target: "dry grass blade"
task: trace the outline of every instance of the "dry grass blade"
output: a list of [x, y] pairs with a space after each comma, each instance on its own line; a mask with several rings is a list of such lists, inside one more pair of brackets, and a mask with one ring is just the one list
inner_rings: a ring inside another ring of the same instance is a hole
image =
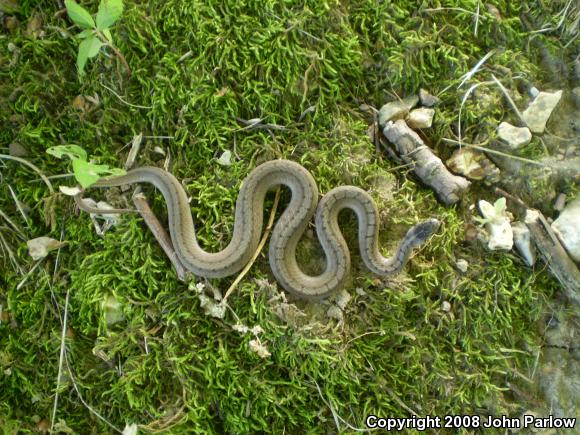
[[252, 257], [248, 263], [232, 283], [226, 292], [222, 302], [225, 303], [230, 294], [233, 292], [239, 283], [251, 268], [264, 246], [273, 226], [274, 221], [276, 212], [281, 194], [281, 189], [279, 186], [275, 195], [274, 201], [266, 229], [258, 246]]
[[48, 179], [40, 169], [33, 164], [24, 159], [19, 157], [2, 154], [0, 154], [0, 159], [11, 160], [16, 161], [28, 167], [34, 171], [39, 174], [39, 175], [43, 181], [47, 186], [51, 194], [55, 193], [54, 189], [52, 185]]
[[68, 312], [68, 305], [69, 301], [70, 291], [67, 289], [65, 300], [63, 319], [62, 328], [60, 350], [58, 370], [55, 392], [55, 396], [51, 421], [51, 433], [53, 430], [58, 406], [58, 402], [60, 383], [62, 378], [62, 374], [63, 364], [65, 357], [65, 341], [67, 328]]
[[508, 102], [512, 109], [513, 109], [522, 125], [527, 127], [527, 125], [515, 103], [505, 88], [499, 80], [492, 74], [492, 78], [494, 82], [498, 86]]
[[542, 167], [546, 167], [550, 168], [553, 166], [525, 158], [508, 154], [503, 152], [488, 148], [464, 143], [451, 139], [443, 138], [444, 141], [452, 143], [460, 146], [461, 147], [471, 148], [476, 149], [483, 152], [493, 154], [512, 159], [524, 162], [530, 164]]

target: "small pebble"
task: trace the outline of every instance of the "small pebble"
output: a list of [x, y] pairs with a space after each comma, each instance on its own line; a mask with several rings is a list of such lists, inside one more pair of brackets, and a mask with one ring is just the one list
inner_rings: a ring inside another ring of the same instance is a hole
[[446, 312], [450, 312], [451, 308], [451, 304], [447, 301], [443, 301], [441, 305], [441, 307], [442, 311]]
[[410, 128], [417, 129], [430, 128], [432, 124], [433, 117], [435, 113], [435, 110], [430, 108], [424, 107], [412, 110], [409, 115], [407, 121]]
[[515, 248], [519, 253], [522, 257], [527, 265], [531, 267], [535, 264], [536, 259], [536, 255], [535, 246], [532, 242], [531, 238], [531, 234], [526, 224], [520, 221], [512, 223], [512, 229], [514, 236], [514, 244]]
[[530, 131], [527, 127], [517, 127], [512, 125], [507, 122], [502, 122], [497, 129], [497, 133], [500, 139], [511, 149], [517, 149], [526, 145], [529, 144], [532, 138], [532, 135]]
[[464, 259], [458, 259], [455, 264], [458, 270], [463, 273], [466, 273], [468, 269], [469, 263]]
[[438, 104], [439, 104], [440, 100], [438, 97], [432, 95], [427, 91], [424, 89], [420, 89], [419, 94], [419, 98], [422, 106], [428, 107], [432, 107]]
[[562, 96], [562, 89], [555, 92], [540, 92], [527, 108], [527, 109], [522, 112], [522, 117], [531, 132], [540, 134], [544, 132], [546, 124], [552, 113], [558, 104]]
[[400, 119], [404, 117], [412, 108], [416, 106], [419, 100], [418, 96], [411, 96], [400, 100], [392, 101], [382, 106], [379, 111], [379, 124], [383, 129], [386, 124], [389, 121]]

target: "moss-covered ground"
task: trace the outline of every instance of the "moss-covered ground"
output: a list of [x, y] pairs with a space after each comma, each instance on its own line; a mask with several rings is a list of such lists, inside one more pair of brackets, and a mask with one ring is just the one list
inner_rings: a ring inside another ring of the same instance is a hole
[[[78, 32], [55, 2], [20, 0], [16, 25], [5, 26], [0, 35], [0, 146], [6, 155], [9, 143], [19, 143], [30, 151], [26, 158], [48, 175], [63, 174], [71, 168], [45, 153], [48, 146], [79, 143], [99, 162], [122, 167], [133, 136], [144, 134], [138, 165], [163, 163], [156, 146], [170, 156], [170, 170], [186, 183], [200, 239], [205, 247], [216, 250], [227, 244], [233, 223], [232, 211], [241, 180], [258, 162], [281, 157], [296, 160], [312, 171], [322, 193], [341, 184], [355, 184], [373, 192], [381, 210], [384, 246], [391, 248], [409, 225], [431, 216], [443, 220], [443, 228], [395, 280], [379, 281], [363, 268], [355, 250], [349, 292], [352, 296], [341, 321], [324, 317], [327, 306], [296, 302], [304, 316], [278, 315], [285, 306], [271, 300], [273, 280], [263, 253], [228, 301], [231, 308], [221, 320], [206, 316], [197, 294], [179, 280], [140, 217], [124, 215], [121, 225], [99, 238], [86, 214], [77, 215], [70, 197], [51, 194], [33, 171], [15, 161], [1, 162], [0, 209], [30, 238], [45, 236], [68, 241], [66, 246], [37, 264], [27, 256], [26, 245], [5, 219], [0, 220], [0, 234], [22, 269], [15, 266], [4, 249], [0, 268], [0, 425], [5, 433], [26, 433], [50, 427], [59, 382], [55, 430], [82, 433], [111, 433], [133, 422], [146, 431], [217, 433], [348, 433], [365, 426], [365, 415], [392, 417], [461, 414], [517, 416], [535, 404], [534, 390], [529, 386], [540, 345], [538, 323], [558, 285], [542, 270], [530, 271], [513, 254], [484, 252], [478, 244], [464, 241], [468, 204], [446, 208], [404, 168], [397, 168], [377, 151], [366, 130], [372, 119], [360, 105], [381, 106], [384, 102], [416, 93], [421, 86], [442, 99], [433, 128], [422, 134], [443, 157], [451, 151], [441, 138], [455, 137], [462, 76], [490, 51], [496, 50], [483, 71], [495, 72], [509, 88], [511, 75], [523, 74], [531, 81], [542, 79], [535, 39], [554, 52], [562, 45], [556, 33], [529, 34], [519, 20], [524, 13], [541, 25], [556, 24], [565, 2], [459, 1], [299, 1], [130, 1], [112, 36], [133, 70], [130, 79], [113, 53], [102, 54], [88, 63], [85, 77], [80, 81], [75, 66]], [[462, 111], [465, 139], [474, 139], [479, 131], [497, 123], [509, 112], [496, 89], [485, 99], [468, 100]], [[263, 359], [252, 350], [254, 335], [232, 329], [238, 323], [263, 329], [258, 338], [272, 355]], [[238, 119], [258, 118], [286, 129], [244, 129]], [[67, 360], [58, 379], [65, 304]], [[232, 166], [224, 167], [216, 161], [226, 149], [235, 153]], [[28, 223], [19, 214], [9, 187], [28, 210]], [[469, 261], [468, 273], [462, 275], [453, 266], [460, 257]], [[148, 191], [156, 213], [165, 213], [161, 198]], [[210, 282], [224, 292], [233, 278]], [[123, 320], [107, 325], [111, 309]], [[95, 12], [99, 2], [91, 0], [82, 4]], [[31, 20], [42, 21], [37, 30]]]

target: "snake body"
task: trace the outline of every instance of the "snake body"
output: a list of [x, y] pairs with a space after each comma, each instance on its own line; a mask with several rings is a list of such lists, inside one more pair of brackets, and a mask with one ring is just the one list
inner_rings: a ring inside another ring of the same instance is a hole
[[[273, 228], [269, 249], [269, 262], [275, 278], [284, 289], [300, 298], [314, 300], [323, 298], [343, 286], [350, 270], [350, 257], [347, 245], [338, 225], [338, 213], [345, 208], [351, 208], [358, 218], [358, 237], [361, 255], [366, 265], [373, 273], [384, 276], [396, 273], [401, 270], [413, 249], [422, 245], [439, 228], [439, 220], [430, 219], [412, 227], [403, 238], [392, 258], [384, 258], [378, 250], [378, 213], [375, 203], [367, 192], [354, 186], [342, 186], [329, 191], [318, 204], [318, 187], [311, 174], [302, 166], [292, 161], [277, 160], [264, 163], [254, 169], [243, 182], [236, 203], [233, 235], [227, 247], [219, 252], [211, 253], [204, 250], [199, 246], [186, 193], [179, 181], [171, 174], [156, 167], [142, 167], [129, 171], [126, 175], [100, 180], [92, 186], [109, 187], [139, 183], [152, 183], [162, 194], [167, 204], [170, 235], [177, 255], [185, 267], [196, 275], [211, 278], [225, 277], [240, 271], [250, 260], [259, 243], [263, 225], [263, 206], [267, 192], [278, 185], [287, 186], [291, 191], [291, 200]], [[306, 275], [296, 262], [297, 245], [315, 212], [316, 231], [326, 257], [326, 266], [322, 274], [315, 276]], [[82, 209], [89, 209], [78, 201]]]

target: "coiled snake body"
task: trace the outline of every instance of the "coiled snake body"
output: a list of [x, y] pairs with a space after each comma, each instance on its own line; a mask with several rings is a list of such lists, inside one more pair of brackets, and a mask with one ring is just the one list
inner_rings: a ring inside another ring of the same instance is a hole
[[[345, 208], [351, 208], [358, 218], [358, 237], [361, 255], [366, 265], [373, 273], [384, 276], [396, 273], [401, 270], [413, 249], [422, 245], [439, 228], [439, 220], [430, 219], [412, 227], [401, 241], [397, 250], [391, 258], [384, 258], [378, 251], [378, 211], [370, 195], [362, 189], [352, 186], [338, 187], [330, 191], [318, 203], [318, 188], [312, 176], [303, 166], [291, 161], [278, 160], [266, 162], [254, 169], [243, 182], [236, 202], [234, 232], [230, 242], [226, 248], [216, 253], [206, 252], [199, 246], [186, 193], [180, 183], [172, 174], [155, 167], [143, 167], [132, 170], [125, 175], [97, 181], [95, 187], [110, 187], [144, 182], [153, 184], [162, 194], [167, 204], [170, 235], [177, 255], [185, 267], [196, 275], [211, 278], [225, 277], [236, 273], [248, 263], [259, 243], [263, 225], [263, 205], [267, 191], [279, 185], [287, 186], [291, 191], [291, 200], [273, 229], [269, 247], [269, 262], [275, 278], [284, 289], [301, 298], [313, 300], [319, 299], [342, 287], [350, 271], [350, 258], [349, 251], [338, 225], [338, 213]], [[309, 276], [302, 271], [296, 261], [296, 247], [315, 211], [316, 231], [326, 257], [326, 266], [324, 272], [317, 276]], [[78, 201], [80, 207], [91, 212], [95, 211]]]

